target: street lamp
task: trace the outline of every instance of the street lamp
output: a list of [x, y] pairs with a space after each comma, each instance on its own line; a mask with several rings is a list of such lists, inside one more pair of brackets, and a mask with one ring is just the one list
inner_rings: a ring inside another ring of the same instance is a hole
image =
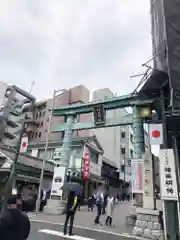
[[68, 90], [66, 89], [61, 89], [57, 90], [54, 90], [53, 94], [53, 98], [52, 103], [51, 112], [48, 126], [48, 130], [46, 135], [45, 148], [44, 156], [41, 170], [40, 181], [38, 191], [38, 195], [36, 203], [36, 213], [40, 212], [39, 211], [40, 201], [41, 197], [41, 193], [43, 184], [43, 181], [45, 166], [47, 159], [48, 161], [47, 157], [47, 153], [49, 140], [49, 136], [51, 131], [51, 126], [53, 114], [53, 111], [55, 103], [55, 99], [58, 93], [63, 93]]

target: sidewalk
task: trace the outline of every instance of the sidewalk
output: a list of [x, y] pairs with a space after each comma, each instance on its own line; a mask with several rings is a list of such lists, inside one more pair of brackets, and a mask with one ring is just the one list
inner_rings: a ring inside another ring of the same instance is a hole
[[[83, 207], [82, 206], [81, 211], [77, 211], [74, 222], [75, 225], [87, 228], [99, 229], [113, 232], [118, 233], [125, 233], [132, 234], [132, 231], [133, 227], [131, 226], [127, 226], [126, 223], [126, 217], [132, 209], [132, 205], [130, 203], [126, 202], [125, 203], [121, 203], [117, 204], [114, 212], [113, 223], [114, 226], [111, 228], [104, 226], [105, 219], [106, 215], [102, 215], [100, 221], [102, 224], [102, 226], [98, 225], [94, 225], [94, 220], [96, 215], [96, 211], [95, 208], [93, 212], [89, 211], [88, 213], [87, 208], [88, 207]], [[32, 213], [28, 214], [31, 220], [31, 221], [50, 222], [50, 223], [63, 224], [65, 220], [65, 216], [63, 215], [47, 215], [43, 213], [37, 215]]]

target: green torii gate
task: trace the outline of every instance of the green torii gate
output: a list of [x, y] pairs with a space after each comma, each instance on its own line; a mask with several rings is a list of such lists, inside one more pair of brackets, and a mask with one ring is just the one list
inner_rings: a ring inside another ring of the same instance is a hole
[[[152, 104], [153, 100], [139, 100], [137, 95], [128, 94], [123, 96], [111, 98], [104, 101], [93, 102], [85, 104], [75, 104], [61, 107], [53, 110], [53, 116], [65, 116], [65, 122], [57, 126], [52, 132], [60, 132], [65, 131], [63, 142], [62, 151], [62, 161], [66, 167], [66, 171], [65, 174], [67, 174], [67, 170], [71, 153], [72, 145], [72, 131], [75, 130], [94, 129], [99, 128], [112, 127], [126, 125], [132, 125], [134, 132], [134, 141], [135, 157], [140, 159], [145, 150], [144, 141], [144, 137], [143, 122], [140, 116], [140, 109], [148, 106]], [[106, 111], [116, 109], [124, 108], [127, 107], [133, 107], [133, 114], [128, 114], [127, 116], [121, 117], [118, 119], [106, 119]], [[77, 122], [79, 115], [84, 114], [93, 113], [94, 113], [94, 122], [82, 123]]]

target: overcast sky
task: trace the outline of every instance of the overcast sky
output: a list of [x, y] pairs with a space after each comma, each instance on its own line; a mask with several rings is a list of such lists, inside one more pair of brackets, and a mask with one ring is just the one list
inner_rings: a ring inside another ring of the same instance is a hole
[[32, 80], [36, 80], [33, 90], [38, 99], [51, 96], [54, 88], [68, 88], [77, 84], [83, 84], [91, 90], [99, 88], [109, 87], [113, 91], [122, 94], [132, 91], [136, 84], [138, 79], [130, 80], [131, 75], [143, 72], [147, 69], [141, 68], [141, 64], [149, 60], [152, 56], [151, 45], [150, 13], [149, 0], [40, 0], [6, 0], [0, 2], [0, 79], [15, 84], [29, 91]]

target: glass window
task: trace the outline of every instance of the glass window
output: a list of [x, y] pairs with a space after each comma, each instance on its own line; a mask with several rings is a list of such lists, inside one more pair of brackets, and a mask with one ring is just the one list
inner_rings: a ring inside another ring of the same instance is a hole
[[82, 149], [76, 149], [76, 158], [82, 158]]
[[61, 134], [62, 137], [62, 141], [64, 138], [65, 132], [63, 130], [61, 133], [62, 135]]
[[126, 154], [126, 149], [123, 147], [121, 147], [121, 154], [124, 155]]
[[130, 157], [133, 158], [133, 150], [131, 148], [130, 153]]
[[91, 153], [91, 161], [94, 163], [98, 164], [98, 153], [92, 152]]
[[31, 138], [35, 137], [34, 136], [34, 132], [31, 133]]
[[126, 133], [125, 132], [121, 132], [121, 138], [125, 138], [126, 137]]
[[133, 140], [133, 136], [134, 135], [130, 134], [130, 139], [131, 143], [135, 142]]
[[41, 136], [41, 132], [39, 132], [39, 139]]
[[39, 158], [43, 159], [44, 158], [44, 154], [46, 152], [42, 149], [40, 149], [38, 155]]

